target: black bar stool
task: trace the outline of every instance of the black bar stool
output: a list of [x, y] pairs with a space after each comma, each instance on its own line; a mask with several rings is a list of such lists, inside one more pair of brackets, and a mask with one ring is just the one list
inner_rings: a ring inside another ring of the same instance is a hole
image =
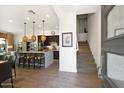
[[40, 68], [43, 67], [45, 68], [45, 55], [42, 53], [37, 53], [37, 61], [36, 61], [38, 65]]
[[24, 68], [25, 65], [26, 59], [26, 57], [25, 53], [20, 53], [19, 56], [19, 60], [18, 67], [20, 67], [21, 62]]
[[26, 59], [25, 59], [29, 69], [30, 67], [30, 53], [26, 53]]
[[34, 69], [35, 67], [35, 53], [30, 53], [30, 56], [29, 59], [30, 57], [29, 68], [32, 64]]

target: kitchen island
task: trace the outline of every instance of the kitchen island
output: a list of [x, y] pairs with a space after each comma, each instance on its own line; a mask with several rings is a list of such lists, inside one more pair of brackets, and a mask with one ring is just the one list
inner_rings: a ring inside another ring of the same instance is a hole
[[53, 51], [51, 50], [44, 51], [46, 50], [42, 51], [21, 51], [17, 53], [19, 54], [23, 53], [24, 54], [33, 54], [31, 53], [36, 54], [44, 54], [45, 60], [45, 68], [49, 67], [53, 62]]

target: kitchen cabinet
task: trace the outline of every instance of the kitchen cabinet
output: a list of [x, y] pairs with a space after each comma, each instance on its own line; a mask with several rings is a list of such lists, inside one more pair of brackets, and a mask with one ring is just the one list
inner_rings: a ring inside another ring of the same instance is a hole
[[54, 51], [53, 53], [54, 59], [59, 59], [59, 51]]
[[7, 37], [8, 45], [13, 45], [14, 43], [14, 35], [9, 33], [8, 32]]
[[13, 51], [14, 49], [14, 34], [6, 32], [0, 32], [0, 38], [4, 38], [7, 43], [7, 47], [8, 49], [6, 50], [10, 51]]
[[10, 33], [7, 33], [7, 41], [8, 47], [8, 51], [13, 51], [14, 49], [14, 35]]

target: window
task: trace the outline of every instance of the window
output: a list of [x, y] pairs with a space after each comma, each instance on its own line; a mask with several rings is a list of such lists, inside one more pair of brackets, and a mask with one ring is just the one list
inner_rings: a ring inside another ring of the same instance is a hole
[[113, 8], [112, 9], [108, 15], [107, 20], [107, 38], [111, 38], [119, 35], [124, 34], [124, 6], [118, 5]]

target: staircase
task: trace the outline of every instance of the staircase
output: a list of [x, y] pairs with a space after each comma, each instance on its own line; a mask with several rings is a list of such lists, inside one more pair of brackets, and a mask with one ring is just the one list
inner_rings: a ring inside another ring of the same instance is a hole
[[79, 45], [79, 49], [77, 57], [78, 62], [77, 60], [77, 64], [78, 72], [79, 73], [88, 74], [86, 75], [91, 74], [96, 74], [97, 76], [97, 70], [96, 65], [94, 61], [93, 56], [90, 50], [89, 46], [87, 42], [80, 42], [78, 43]]

